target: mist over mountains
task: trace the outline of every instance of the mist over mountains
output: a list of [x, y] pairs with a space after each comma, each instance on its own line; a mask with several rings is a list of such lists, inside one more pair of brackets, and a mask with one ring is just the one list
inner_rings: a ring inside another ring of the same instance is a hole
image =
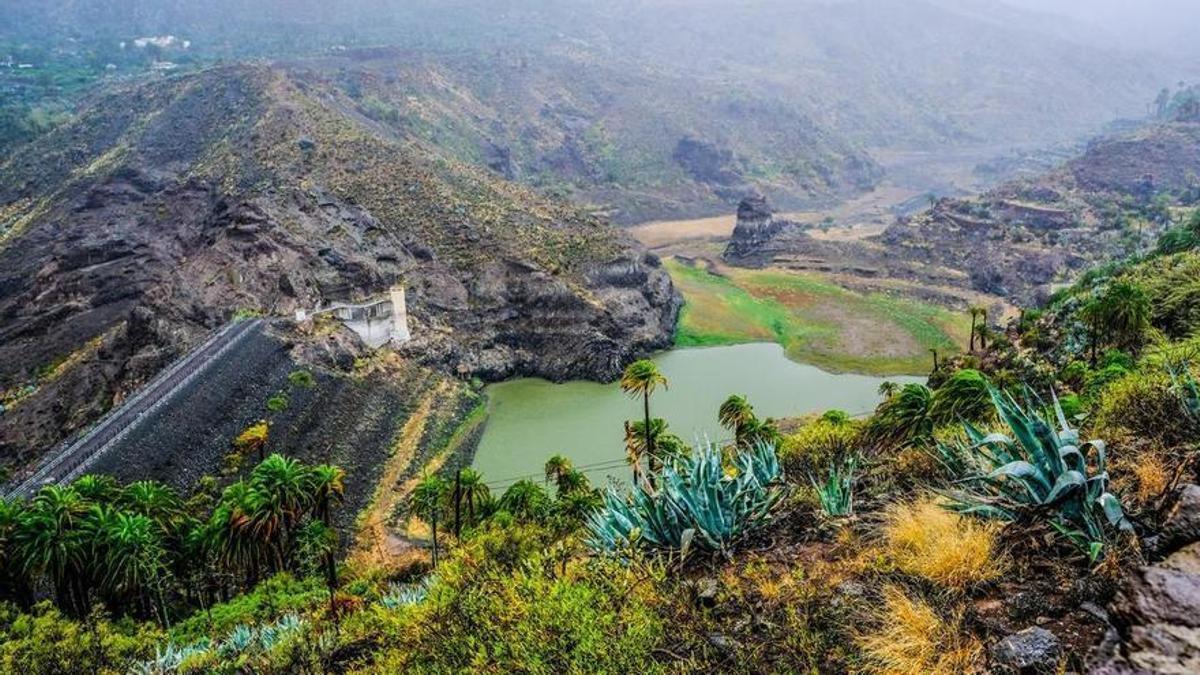
[[[226, 0], [202, 4], [166, 0], [3, 3], [10, 20], [0, 34], [13, 41], [78, 44], [79, 39], [115, 43], [146, 35], [176, 35], [190, 41], [193, 52], [213, 58], [274, 57], [347, 47], [394, 45], [413, 49], [488, 54], [502, 48], [536, 54], [550, 52], [633, 70], [683, 73], [723, 85], [732, 94], [765, 92], [801, 107], [825, 126], [867, 145], [955, 140], [1054, 141], [1091, 131], [1115, 117], [1142, 113], [1146, 98], [1184, 75], [1186, 67], [1167, 58], [1137, 55], [1081, 37], [1082, 3], [1063, 2], [1050, 6], [1074, 17], [1047, 22], [1041, 2], [1034, 13], [993, 2], [949, 3], [927, 0], [885, 0], [716, 2], [712, 0], [509, 1], [267, 0], [250, 4]], [[1104, 27], [1126, 14], [1096, 11], [1091, 18]]]

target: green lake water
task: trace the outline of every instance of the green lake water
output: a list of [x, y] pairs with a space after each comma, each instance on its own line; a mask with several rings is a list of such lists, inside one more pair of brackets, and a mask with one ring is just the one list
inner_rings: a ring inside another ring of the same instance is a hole
[[[880, 377], [852, 374], [835, 374], [787, 359], [781, 346], [769, 342], [722, 347], [674, 349], [653, 358], [669, 381], [669, 389], [657, 391], [651, 400], [651, 415], [666, 419], [671, 430], [686, 441], [725, 440], [729, 434], [717, 424], [717, 407], [732, 393], [746, 396], [760, 417], [785, 418], [837, 408], [854, 415], [870, 412], [879, 401], [877, 390], [885, 379], [901, 383], [924, 381], [914, 377]], [[488, 386], [489, 417], [473, 464], [489, 483], [500, 489], [520, 477], [541, 478], [544, 462], [559, 452], [586, 471], [595, 483], [603, 482], [606, 476], [625, 480], [631, 471], [619, 463], [624, 457], [623, 420], [641, 419], [641, 402], [624, 395], [616, 384], [585, 382], [554, 383], [536, 379], [521, 379]]]

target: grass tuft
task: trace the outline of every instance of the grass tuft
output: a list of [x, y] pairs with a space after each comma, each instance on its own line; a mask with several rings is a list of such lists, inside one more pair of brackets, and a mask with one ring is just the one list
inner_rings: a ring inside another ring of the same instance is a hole
[[891, 586], [884, 589], [884, 604], [877, 613], [877, 626], [869, 633], [860, 636], [859, 643], [872, 667], [870, 671], [886, 675], [959, 675], [982, 672], [985, 650], [980, 642], [963, 631], [961, 614], [945, 618], [926, 602], [909, 596], [899, 587]]
[[922, 578], [948, 589], [961, 590], [998, 578], [1005, 570], [1006, 566], [997, 544], [1000, 525], [981, 521], [949, 511], [931, 499], [896, 505], [887, 512], [884, 533], [888, 553], [901, 572]]

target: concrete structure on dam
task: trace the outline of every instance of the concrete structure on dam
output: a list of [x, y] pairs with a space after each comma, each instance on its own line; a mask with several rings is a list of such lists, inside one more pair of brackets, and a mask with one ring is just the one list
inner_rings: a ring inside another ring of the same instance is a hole
[[409, 341], [411, 337], [408, 321], [405, 287], [400, 285], [390, 288], [386, 297], [370, 299], [361, 303], [333, 303], [318, 309], [310, 313], [304, 310], [297, 310], [296, 320], [301, 322], [320, 315], [327, 314], [334, 316], [359, 336], [365, 344], [373, 348], [378, 348], [388, 343], [399, 344]]

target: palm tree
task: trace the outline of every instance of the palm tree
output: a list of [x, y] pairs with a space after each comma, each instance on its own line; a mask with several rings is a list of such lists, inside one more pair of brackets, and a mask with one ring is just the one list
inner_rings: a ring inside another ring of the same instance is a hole
[[164, 626], [169, 626], [163, 591], [163, 579], [166, 573], [165, 561], [167, 553], [159, 533], [159, 526], [150, 517], [113, 510], [103, 505], [95, 505], [91, 519], [90, 532], [102, 553], [98, 560], [101, 564], [102, 587], [117, 596], [134, 597], [142, 604], [144, 611], [152, 606]]
[[[643, 483], [649, 487], [653, 488], [653, 479], [664, 463], [686, 452], [687, 446], [681, 439], [669, 432], [667, 422], [660, 418], [653, 418], [648, 431], [642, 421], [626, 422], [626, 433], [625, 437], [627, 460], [634, 468], [635, 484], [640, 477]], [[644, 458], [649, 468], [648, 474], [641, 471], [641, 465]]]
[[877, 391], [879, 396], [885, 399], [889, 399], [896, 394], [900, 387], [896, 382], [888, 380], [881, 383]]
[[1093, 297], [1080, 308], [1079, 317], [1088, 327], [1090, 350], [1090, 364], [1093, 368], [1097, 365], [1098, 357], [1098, 350], [1101, 339], [1101, 325], [1104, 320], [1105, 310], [1103, 302], [1098, 298]]
[[603, 505], [603, 499], [600, 492], [592, 489], [576, 490], [565, 493], [560, 493], [555, 505], [557, 511], [575, 522], [581, 522], [593, 512]]
[[331, 518], [332, 506], [343, 503], [345, 487], [344, 483], [345, 471], [339, 467], [325, 464], [312, 467], [309, 472], [309, 480], [310, 498], [313, 505], [313, 515], [328, 526], [332, 524]]
[[248, 578], [256, 578], [264, 556], [262, 542], [248, 528], [249, 516], [253, 509], [253, 490], [246, 481], [237, 481], [225, 489], [205, 528], [204, 537], [206, 546], [225, 567], [244, 572]]
[[458, 496], [462, 504], [466, 505], [467, 513], [467, 521], [475, 524], [477, 514], [482, 514], [484, 509], [491, 498], [490, 491], [479, 472], [471, 468], [461, 469], [458, 479]]
[[643, 402], [645, 441], [648, 452], [652, 454], [654, 450], [653, 440], [651, 434], [651, 422], [649, 402], [650, 397], [659, 386], [667, 389], [668, 381], [653, 361], [643, 359], [631, 363], [625, 370], [620, 380], [620, 386], [623, 391], [633, 397], [641, 397]]
[[[331, 465], [317, 465], [309, 470], [308, 479], [313, 516], [318, 520], [310, 522], [306, 527], [307, 539], [310, 554], [322, 558], [324, 573], [330, 596], [331, 609], [335, 591], [338, 586], [336, 555], [338, 540], [338, 533], [332, 525], [332, 507], [344, 500], [344, 482], [345, 472], [339, 467]], [[320, 525], [320, 529], [315, 526], [314, 522]]]
[[986, 316], [986, 309], [979, 306], [969, 306], [969, 312], [971, 319], [971, 324], [969, 336], [970, 339], [969, 350], [973, 354], [975, 350], [975, 345], [977, 322], [980, 315]]
[[250, 497], [246, 505], [249, 509], [242, 513], [246, 518], [244, 524], [273, 554], [274, 571], [281, 571], [286, 568], [292, 531], [299, 522], [304, 513], [312, 507], [314, 495], [311, 490], [309, 470], [297, 461], [278, 454], [271, 454], [251, 472], [249, 484], [251, 489]]
[[746, 424], [755, 418], [752, 407], [744, 396], [732, 395], [720, 405], [718, 412], [718, 419], [720, 424], [734, 433], [736, 442], [740, 445]]
[[11, 500], [0, 498], [0, 598], [11, 592], [11, 599], [27, 609], [32, 600], [27, 577], [22, 570], [17, 548], [17, 533], [25, 509], [24, 502], [15, 499]]
[[59, 606], [79, 614], [86, 611], [88, 603], [87, 572], [86, 559], [88, 544], [82, 525], [88, 505], [72, 487], [52, 485], [41, 489], [21, 516], [15, 535], [17, 550], [22, 562], [22, 573], [29, 577], [43, 573], [52, 581]]
[[309, 519], [296, 535], [297, 547], [301, 558], [314, 565], [319, 565], [327, 587], [330, 610], [333, 610], [336, 591], [339, 584], [336, 566], [336, 554], [338, 543], [338, 536], [335, 529], [319, 519]]
[[432, 532], [432, 565], [436, 568], [438, 561], [438, 549], [437, 526], [439, 518], [443, 515], [446, 505], [446, 500], [449, 489], [447, 481], [439, 476], [434, 475], [423, 478], [416, 486], [411, 497], [410, 507], [413, 513], [430, 524]]
[[93, 474], [87, 474], [74, 481], [72, 486], [82, 499], [94, 503], [111, 503], [117, 499], [121, 491], [120, 486], [113, 476]]
[[561, 474], [556, 482], [557, 494], [560, 499], [575, 493], [591, 491], [591, 487], [590, 482], [583, 472], [572, 469]]
[[531, 480], [520, 480], [509, 487], [500, 498], [498, 507], [520, 520], [529, 521], [537, 520], [546, 514], [551, 505], [551, 501], [543, 487]]
[[1103, 320], [1110, 334], [1114, 335], [1121, 347], [1128, 350], [1136, 357], [1144, 342], [1145, 333], [1150, 326], [1151, 308], [1149, 297], [1140, 285], [1125, 281], [1117, 281], [1112, 284], [1103, 297]]
[[142, 480], [127, 485], [120, 493], [119, 503], [127, 511], [145, 516], [155, 523], [161, 534], [166, 535], [173, 532], [176, 524], [183, 514], [183, 504], [177, 494], [166, 485], [150, 480]]
[[544, 467], [545, 475], [545, 482], [548, 484], [552, 479], [556, 482], [567, 472], [572, 470], [572, 464], [570, 460], [561, 454], [556, 454], [547, 461]]
[[776, 420], [770, 418], [763, 420], [753, 418], [743, 426], [743, 434], [738, 445], [742, 448], [751, 448], [759, 444], [766, 444], [777, 448], [783, 439]]
[[645, 433], [639, 427], [640, 423], [633, 423], [624, 421], [624, 437], [627, 463], [632, 467], [634, 485], [643, 486], [647, 485], [643, 472], [643, 460], [646, 456], [647, 440]]

